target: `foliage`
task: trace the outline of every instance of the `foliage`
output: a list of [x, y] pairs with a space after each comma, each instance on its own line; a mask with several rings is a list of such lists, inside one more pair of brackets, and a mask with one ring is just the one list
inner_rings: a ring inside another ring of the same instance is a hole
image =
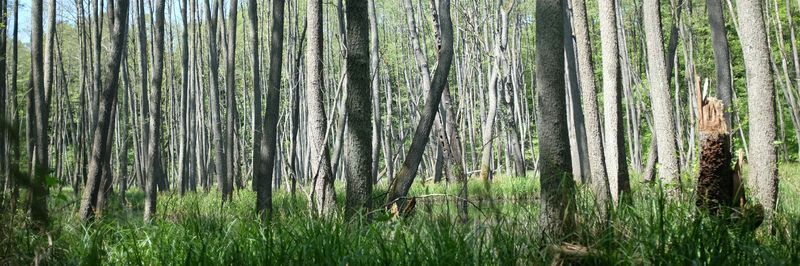
[[[241, 190], [231, 202], [222, 207], [214, 189], [208, 194], [190, 194], [182, 198], [168, 192], [161, 196], [157, 219], [150, 224], [142, 223], [140, 216], [142, 194], [138, 191], [129, 192], [127, 205], [121, 207], [118, 200], [110, 203], [113, 207], [104, 218], [87, 225], [79, 223], [72, 205], [53, 207], [52, 247], [44, 258], [51, 264], [84, 265], [108, 264], [121, 265], [193, 265], [280, 264], [342, 265], [385, 264], [410, 265], [477, 265], [544, 264], [554, 258], [546, 245], [563, 241], [581, 244], [592, 250], [587, 257], [573, 259], [574, 264], [704, 264], [719, 265], [782, 264], [795, 265], [800, 263], [800, 186], [800, 165], [784, 165], [781, 169], [781, 202], [774, 235], [762, 230], [748, 231], [734, 224], [698, 212], [688, 194], [683, 200], [673, 203], [666, 201], [658, 189], [644, 184], [637, 185], [628, 202], [620, 205], [612, 215], [610, 226], [605, 226], [597, 217], [588, 187], [581, 187], [578, 192], [577, 213], [579, 225], [569, 240], [543, 239], [538, 230], [538, 183], [530, 176], [526, 178], [498, 177], [489, 192], [477, 180], [470, 183], [471, 220], [467, 225], [458, 223], [452, 198], [423, 195], [454, 195], [454, 186], [445, 183], [414, 186], [411, 195], [421, 196], [415, 215], [405, 219], [394, 218], [380, 211], [372, 212], [372, 221], [362, 218], [350, 222], [338, 217], [322, 219], [309, 212], [302, 196], [293, 197], [285, 192], [277, 192], [275, 200], [276, 214], [271, 223], [261, 223], [253, 212], [255, 197], [253, 191]], [[13, 265], [31, 263], [38, 250], [47, 250], [47, 237], [28, 229], [29, 222], [19, 212], [15, 217], [4, 216], [0, 228], [0, 262]], [[375, 192], [375, 199], [382, 199], [384, 187]]]

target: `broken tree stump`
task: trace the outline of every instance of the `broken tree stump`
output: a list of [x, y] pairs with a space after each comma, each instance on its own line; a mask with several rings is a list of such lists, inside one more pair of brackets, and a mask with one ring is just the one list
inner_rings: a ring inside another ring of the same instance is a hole
[[697, 95], [699, 99], [698, 126], [700, 137], [700, 150], [699, 174], [696, 193], [696, 205], [713, 213], [717, 213], [721, 207], [729, 207], [733, 205], [735, 189], [734, 184], [734, 172], [731, 166], [732, 157], [730, 145], [728, 126], [723, 116], [725, 108], [720, 100], [711, 97], [704, 101], [701, 95]]

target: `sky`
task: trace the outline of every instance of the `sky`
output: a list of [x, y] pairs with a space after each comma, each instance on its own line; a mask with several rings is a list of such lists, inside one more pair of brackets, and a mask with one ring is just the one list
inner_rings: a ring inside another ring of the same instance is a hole
[[[19, 0], [19, 11], [20, 15], [19, 20], [19, 39], [24, 43], [30, 43], [31, 25], [31, 8], [32, 0]], [[75, 22], [77, 15], [77, 9], [75, 4], [75, 0], [56, 0], [57, 5], [56, 18], [57, 22]], [[9, 6], [8, 11], [9, 12], [7, 33], [10, 39], [12, 32], [14, 14], [13, 13], [13, 0], [7, 2]], [[167, 0], [169, 6], [174, 4], [170, 11], [173, 18], [179, 18], [180, 12], [176, 1], [172, 0]], [[47, 24], [47, 0], [43, 0], [43, 14], [44, 24]], [[133, 5], [129, 7], [129, 11], [133, 12], [135, 8]], [[149, 5], [150, 0], [145, 0], [145, 5]], [[149, 12], [149, 7], [145, 7], [146, 12]], [[45, 29], [48, 25], [44, 25]], [[88, 5], [86, 7], [88, 10]]]

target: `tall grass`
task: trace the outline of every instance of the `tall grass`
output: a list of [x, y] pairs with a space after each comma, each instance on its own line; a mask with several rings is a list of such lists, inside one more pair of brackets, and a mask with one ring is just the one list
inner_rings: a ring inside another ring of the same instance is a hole
[[[381, 264], [412, 265], [533, 265], [550, 263], [554, 255], [547, 245], [569, 242], [588, 247], [588, 255], [566, 261], [587, 264], [690, 264], [731, 265], [757, 264], [800, 265], [800, 166], [786, 165], [781, 168], [781, 195], [774, 235], [762, 229], [752, 231], [736, 224], [706, 215], [695, 208], [689, 190], [681, 201], [667, 201], [657, 188], [636, 183], [629, 202], [620, 204], [611, 214], [611, 220], [607, 225], [594, 212], [594, 203], [587, 187], [580, 187], [576, 195], [577, 223], [572, 235], [565, 239], [545, 239], [538, 229], [538, 182], [533, 178], [498, 177], [488, 192], [480, 182], [470, 182], [471, 220], [467, 225], [458, 223], [453, 196], [457, 194], [456, 184], [416, 184], [411, 195], [436, 195], [419, 199], [415, 213], [411, 218], [397, 219], [381, 212], [374, 213], [372, 219], [343, 220], [340, 216], [321, 218], [308, 211], [304, 195], [293, 198], [287, 193], [275, 191], [275, 218], [269, 223], [261, 223], [254, 212], [255, 194], [248, 190], [241, 190], [222, 208], [217, 192], [192, 194], [181, 197], [168, 192], [160, 195], [157, 218], [149, 225], [141, 221], [141, 191], [131, 191], [126, 206], [113, 200], [105, 218], [84, 225], [77, 218], [75, 201], [70, 199], [53, 200], [51, 232], [52, 246], [48, 245], [47, 236], [30, 230], [24, 213], [3, 216], [0, 226], [0, 265], [30, 264], [38, 253], [48, 252], [42, 259], [49, 264], [80, 265], [241, 265], [264, 264], [348, 265]], [[386, 189], [379, 186], [374, 195], [376, 204], [381, 202]]]

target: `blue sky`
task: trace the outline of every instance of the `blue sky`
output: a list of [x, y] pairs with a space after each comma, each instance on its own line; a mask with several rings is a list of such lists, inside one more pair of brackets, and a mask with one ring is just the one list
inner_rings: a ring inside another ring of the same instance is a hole
[[[31, 26], [30, 22], [31, 18], [31, 6], [32, 0], [20, 0], [19, 13], [20, 13], [19, 22], [19, 37], [22, 42], [27, 43], [30, 41], [30, 36]], [[75, 4], [75, 0], [56, 0], [57, 5], [56, 20], [60, 22], [70, 22], [75, 21], [77, 14], [77, 10]], [[9, 25], [7, 33], [10, 37], [13, 24], [13, 0], [10, 0], [8, 10], [9, 14], [8, 23]], [[172, 17], [176, 18], [180, 17], [180, 13], [177, 1], [167, 0], [167, 5], [175, 5], [171, 7]], [[43, 0], [43, 16], [46, 25], [47, 13], [47, 0]], [[136, 6], [130, 6], [130, 11], [133, 12]], [[145, 5], [149, 5], [150, 0], [145, 0]], [[146, 12], [149, 12], [149, 7], [145, 7]]]

